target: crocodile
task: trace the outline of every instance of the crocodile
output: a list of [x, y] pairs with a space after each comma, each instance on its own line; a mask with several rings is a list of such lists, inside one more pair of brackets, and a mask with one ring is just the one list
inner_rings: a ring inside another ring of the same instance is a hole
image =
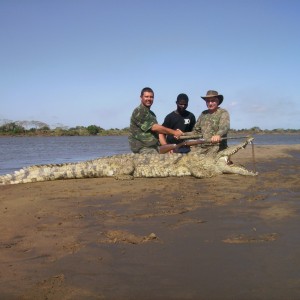
[[254, 176], [258, 173], [248, 170], [240, 165], [236, 165], [230, 161], [231, 156], [244, 148], [254, 140], [251, 136], [241, 143], [227, 148], [219, 152], [208, 154], [202, 154], [196, 151], [192, 151], [187, 154], [174, 153], [172, 154], [137, 154], [131, 153], [108, 156], [86, 161], [73, 163], [51, 164], [29, 166], [14, 172], [15, 173], [0, 176], [0, 185], [16, 184], [64, 179], [96, 178], [105, 177], [113, 177], [117, 179], [131, 179], [136, 178], [167, 177], [172, 176], [176, 177], [187, 176], [193, 176], [197, 178], [203, 178], [215, 176], [222, 174], [234, 174]]

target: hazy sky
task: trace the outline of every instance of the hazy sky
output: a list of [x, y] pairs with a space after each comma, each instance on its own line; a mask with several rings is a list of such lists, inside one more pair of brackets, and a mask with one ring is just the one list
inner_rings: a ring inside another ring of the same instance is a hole
[[211, 88], [224, 95], [223, 107], [229, 110], [231, 117], [231, 127], [235, 129], [249, 128], [257, 126], [263, 129], [289, 128], [300, 129], [300, 0], [141, 0], [0, 0], [0, 120], [38, 120], [53, 126], [60, 124], [71, 127], [79, 125], [96, 125], [106, 129], [127, 127], [134, 108], [140, 104], [140, 90], [148, 85], [155, 90], [155, 98], [152, 110], [156, 113], [158, 122], [162, 123], [165, 116], [176, 108], [175, 101], [178, 93], [187, 93], [190, 99], [189, 109], [198, 117], [205, 108], [205, 102], [200, 98]]

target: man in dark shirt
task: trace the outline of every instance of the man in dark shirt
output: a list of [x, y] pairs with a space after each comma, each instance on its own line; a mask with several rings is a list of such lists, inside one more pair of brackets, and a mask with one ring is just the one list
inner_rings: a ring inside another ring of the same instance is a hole
[[[188, 132], [192, 131], [194, 126], [196, 122], [196, 119], [194, 114], [186, 110], [188, 106], [189, 99], [186, 94], [181, 93], [177, 97], [176, 103], [177, 105], [177, 109], [166, 116], [162, 125], [168, 128], [175, 129], [179, 129], [183, 132]], [[159, 134], [160, 145], [171, 144], [177, 144], [183, 141], [176, 139], [171, 135]], [[190, 147], [186, 146], [187, 147], [181, 147], [175, 151], [177, 152], [182, 153], [187, 153], [190, 151]]]

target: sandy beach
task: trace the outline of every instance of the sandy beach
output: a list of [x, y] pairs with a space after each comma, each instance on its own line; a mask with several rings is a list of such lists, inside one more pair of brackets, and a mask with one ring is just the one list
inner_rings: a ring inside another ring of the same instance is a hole
[[107, 178], [72, 180], [0, 186], [1, 235], [0, 240], [0, 299], [210, 299], [300, 299], [300, 241], [299, 237], [300, 217], [300, 145], [278, 146], [255, 146], [255, 165], [253, 164], [251, 147], [237, 153], [232, 160], [259, 172], [258, 177], [246, 177], [238, 175], [223, 175], [211, 178], [197, 179], [192, 177], [121, 180]]

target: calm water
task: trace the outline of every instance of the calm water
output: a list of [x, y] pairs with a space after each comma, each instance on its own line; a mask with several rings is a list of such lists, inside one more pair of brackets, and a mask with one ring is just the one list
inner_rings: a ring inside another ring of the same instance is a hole
[[[0, 138], [0, 174], [7, 174], [26, 166], [41, 164], [57, 163], [82, 161], [110, 155], [125, 153], [130, 153], [130, 149], [128, 144], [128, 140], [126, 136], [121, 136], [97, 137], [92, 136], [84, 137], [79, 137], [6, 137]], [[261, 145], [300, 144], [300, 135], [256, 135], [254, 141], [256, 145]], [[230, 140], [231, 145], [241, 140]]]

